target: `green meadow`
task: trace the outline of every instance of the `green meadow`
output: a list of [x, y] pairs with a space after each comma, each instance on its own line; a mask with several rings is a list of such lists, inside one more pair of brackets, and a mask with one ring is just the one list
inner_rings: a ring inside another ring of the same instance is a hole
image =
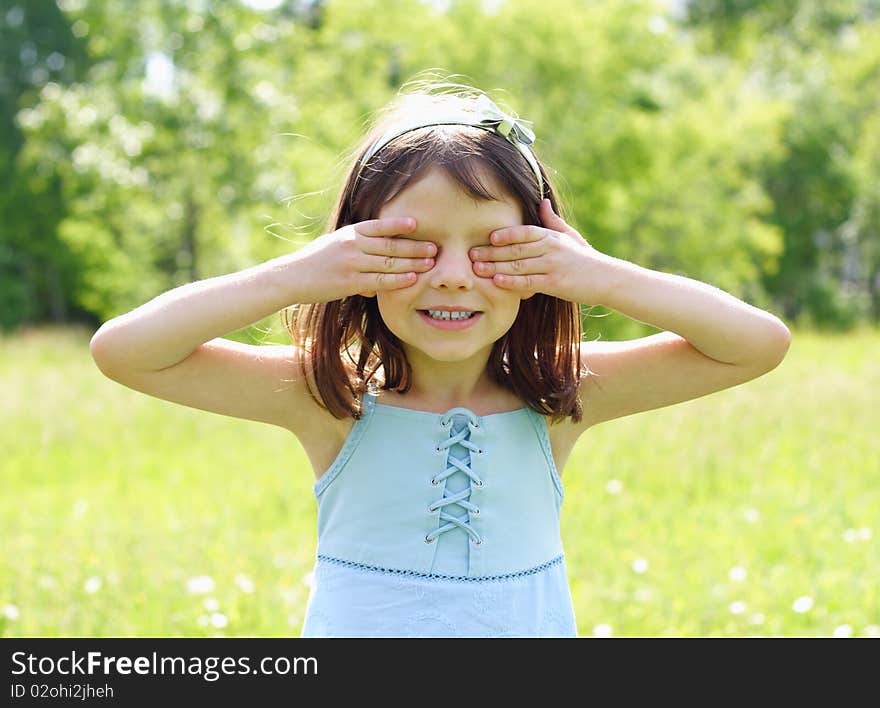
[[[880, 637], [880, 411], [876, 404], [880, 384], [880, 332], [863, 330], [839, 335], [795, 331], [787, 359], [774, 371], [749, 383], [693, 401], [601, 424], [583, 435], [562, 474], [565, 491], [561, 532], [581, 636], [644, 637]], [[40, 328], [0, 338], [0, 483], [0, 635], [11, 637], [299, 636], [316, 545], [316, 511], [311, 467], [297, 439], [283, 430], [177, 406], [128, 389], [102, 376], [88, 353], [88, 330]]]

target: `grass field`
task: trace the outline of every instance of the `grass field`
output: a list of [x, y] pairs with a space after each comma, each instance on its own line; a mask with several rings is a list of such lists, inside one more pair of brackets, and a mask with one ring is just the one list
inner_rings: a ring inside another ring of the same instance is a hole
[[[880, 409], [876, 404], [880, 381], [880, 333], [868, 330], [842, 336], [795, 332], [787, 359], [773, 372], [746, 384], [693, 401], [598, 425], [581, 438], [561, 476], [565, 485], [562, 531], [580, 635], [617, 637], [880, 636]], [[90, 332], [80, 329], [37, 329], [0, 339], [0, 483], [0, 635], [14, 637], [299, 636], [316, 544], [312, 470], [296, 438], [280, 429], [176, 406], [132, 391], [102, 376], [87, 352]]]

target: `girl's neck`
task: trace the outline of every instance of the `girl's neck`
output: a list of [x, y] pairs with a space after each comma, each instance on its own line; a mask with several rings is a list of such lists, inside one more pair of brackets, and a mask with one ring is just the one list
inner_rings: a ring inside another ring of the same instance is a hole
[[377, 393], [377, 402], [386, 405], [441, 414], [455, 407], [468, 408], [478, 415], [484, 415], [520, 409], [523, 404], [514, 393], [493, 383], [491, 386], [472, 391], [467, 395], [446, 391], [427, 393], [417, 390], [414, 385], [407, 393], [380, 389]]

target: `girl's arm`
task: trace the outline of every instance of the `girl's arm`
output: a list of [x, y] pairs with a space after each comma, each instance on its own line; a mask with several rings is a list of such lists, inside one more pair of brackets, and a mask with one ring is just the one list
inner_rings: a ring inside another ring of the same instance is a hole
[[303, 278], [302, 250], [238, 272], [180, 286], [123, 315], [106, 322], [92, 337], [90, 351], [98, 367], [107, 377], [127, 387], [167, 401], [228, 416], [272, 424], [288, 429], [299, 437], [317, 429], [323, 419], [301, 376], [301, 362], [307, 354], [297, 347], [279, 345], [255, 346], [222, 339], [223, 335], [249, 325], [293, 303], [308, 300], [305, 293], [312, 292]]
[[414, 282], [415, 272], [432, 267], [423, 259], [430, 244], [398, 237], [415, 229], [415, 222], [397, 217], [360, 222], [321, 236], [299, 250], [242, 271], [180, 286], [125, 314], [106, 322], [92, 337], [90, 349], [95, 362], [106, 376], [128, 387], [165, 400], [208, 411], [283, 426], [299, 436], [304, 433], [326, 435], [330, 415], [315, 402], [301, 374], [302, 364], [309, 370], [308, 352], [298, 347], [281, 345], [253, 346], [221, 338], [293, 304], [328, 302], [352, 295], [410, 286]]
[[471, 254], [477, 273], [514, 292], [543, 292], [574, 303], [599, 304], [665, 331], [625, 342], [577, 342], [580, 357], [590, 374], [582, 379], [581, 392], [584, 414], [582, 421], [571, 428], [572, 439], [597, 423], [694, 399], [750, 381], [774, 369], [784, 358], [791, 343], [791, 333], [779, 318], [706, 283], [681, 276], [654, 271], [599, 252], [553, 211], [549, 199], [540, 206], [543, 226], [523, 225], [499, 229], [490, 236], [491, 247], [476, 247]]
[[297, 267], [298, 253], [285, 255], [238, 272], [186, 284], [164, 293], [131, 311], [108, 321], [101, 326], [91, 339], [90, 350], [95, 361], [104, 373], [128, 370], [158, 371], [172, 366], [186, 359], [199, 345], [250, 325], [294, 303], [308, 301], [305, 295], [301, 273]]

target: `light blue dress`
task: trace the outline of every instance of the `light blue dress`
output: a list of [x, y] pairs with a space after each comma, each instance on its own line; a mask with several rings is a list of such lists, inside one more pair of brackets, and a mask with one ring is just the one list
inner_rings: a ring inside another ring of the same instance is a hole
[[545, 417], [529, 408], [481, 416], [461, 406], [440, 414], [380, 404], [372, 392], [364, 394], [363, 416], [356, 422], [335, 461], [313, 486], [318, 506], [318, 540], [313, 577], [301, 637], [576, 637], [576, 622], [566, 573], [559, 521], [564, 492], [551, 451]]

